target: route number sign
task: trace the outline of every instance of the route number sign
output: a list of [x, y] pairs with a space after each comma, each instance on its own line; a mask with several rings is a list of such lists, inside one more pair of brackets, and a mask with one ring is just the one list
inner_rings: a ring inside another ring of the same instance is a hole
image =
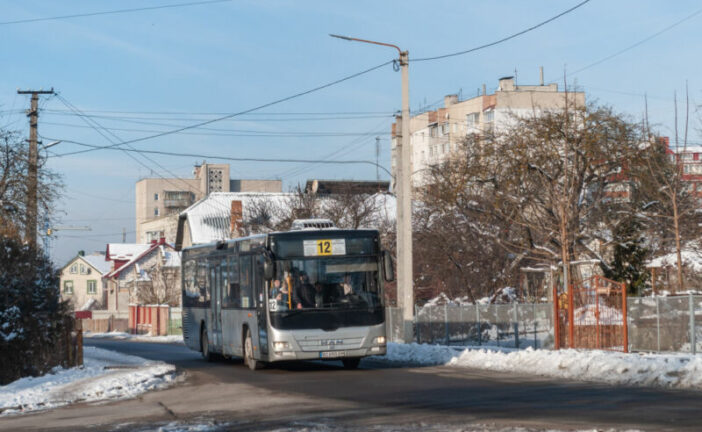
[[304, 256], [321, 256], [342, 255], [346, 255], [346, 248], [345, 239], [321, 239], [317, 240], [303, 240]]

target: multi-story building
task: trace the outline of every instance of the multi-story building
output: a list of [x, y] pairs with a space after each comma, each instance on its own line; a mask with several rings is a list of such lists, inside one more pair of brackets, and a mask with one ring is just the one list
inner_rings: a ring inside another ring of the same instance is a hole
[[[541, 111], [565, 108], [566, 92], [559, 91], [557, 84], [544, 85], [542, 80], [541, 85], [517, 85], [513, 77], [499, 78], [499, 86], [493, 94], [486, 94], [484, 85], [482, 95], [461, 101], [457, 95], [449, 95], [444, 97], [444, 107], [433, 111], [427, 111], [411, 117], [410, 121], [411, 173], [414, 187], [426, 183], [426, 169], [445, 160], [456, 150], [463, 139], [470, 134], [482, 134], [495, 132], [510, 125], [516, 116], [537, 114]], [[392, 124], [392, 172], [396, 171], [396, 154], [395, 150], [400, 131], [397, 123]], [[581, 92], [567, 92], [569, 103], [579, 106], [585, 105], [585, 94]]]
[[282, 192], [282, 180], [264, 180], [230, 179], [230, 168], [228, 164], [204, 164], [194, 166], [194, 178], [189, 179], [175, 178], [147, 178], [139, 180], [136, 184], [136, 241], [142, 243], [147, 243], [164, 238], [169, 242], [174, 242], [177, 228], [177, 215], [192, 204], [213, 192]]

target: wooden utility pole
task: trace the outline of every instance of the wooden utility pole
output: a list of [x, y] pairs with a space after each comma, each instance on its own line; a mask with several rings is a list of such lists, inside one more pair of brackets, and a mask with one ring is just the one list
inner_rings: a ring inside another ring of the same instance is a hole
[[31, 247], [36, 247], [37, 237], [37, 218], [38, 212], [37, 208], [38, 188], [38, 134], [37, 130], [38, 120], [38, 103], [39, 95], [44, 94], [54, 94], [53, 88], [50, 90], [17, 90], [17, 94], [31, 94], [31, 107], [26, 113], [30, 120], [29, 143], [29, 151], [27, 189], [25, 240]]

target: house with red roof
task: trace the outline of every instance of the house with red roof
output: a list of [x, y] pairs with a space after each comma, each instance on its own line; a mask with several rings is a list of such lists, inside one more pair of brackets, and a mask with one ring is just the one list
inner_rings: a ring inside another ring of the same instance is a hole
[[106, 287], [107, 297], [107, 309], [112, 311], [127, 312], [130, 304], [167, 304], [173, 306], [180, 306], [180, 253], [175, 251], [174, 247], [162, 238], [149, 244], [135, 244], [113, 243], [107, 245], [105, 259], [113, 263], [111, 271], [103, 276], [103, 281]]

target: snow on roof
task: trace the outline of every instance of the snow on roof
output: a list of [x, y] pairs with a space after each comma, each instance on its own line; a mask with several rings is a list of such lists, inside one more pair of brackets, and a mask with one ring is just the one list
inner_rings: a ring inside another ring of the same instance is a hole
[[181, 257], [180, 253], [173, 250], [169, 250], [168, 248], [163, 245], [160, 245], [160, 250], [161, 254], [165, 259], [164, 263], [164, 267], [181, 267]]
[[147, 244], [114, 243], [108, 243], [106, 251], [105, 260], [130, 260], [147, 250], [153, 245]]
[[81, 258], [103, 275], [108, 273], [111, 268], [110, 262], [105, 260], [105, 255], [102, 253], [93, 253], [93, 254], [82, 256]]
[[91, 310], [93, 307], [97, 305], [97, 300], [94, 298], [90, 298], [77, 310], [84, 311]]
[[[190, 232], [192, 244], [203, 244], [230, 238], [230, 217], [232, 201], [241, 201], [244, 220], [248, 219], [250, 213], [257, 203], [265, 202], [275, 208], [282, 209], [289, 206], [289, 201], [295, 194], [289, 193], [242, 192], [214, 192], [192, 205], [180, 214], [187, 215], [187, 221]], [[378, 213], [374, 219], [378, 222], [382, 220], [394, 221], [396, 204], [395, 197], [387, 193], [372, 194], [367, 197], [375, 203], [374, 207], [378, 209]], [[327, 198], [321, 195], [320, 199], [322, 207]], [[271, 216], [275, 219], [277, 215], [273, 212]]]
[[[180, 266], [180, 254], [174, 251], [172, 246], [166, 243], [152, 243], [154, 244], [140, 245], [138, 246], [148, 246], [141, 253], [135, 256], [118, 268], [116, 268], [112, 271], [104, 276], [106, 278], [113, 278], [118, 277], [123, 271], [142, 260], [143, 258], [149, 256], [154, 251], [160, 249], [161, 252], [170, 252], [169, 256], [165, 256], [168, 264], [165, 266]], [[141, 275], [142, 271], [138, 270], [138, 271]], [[171, 250], [167, 251], [169, 247]]]
[[230, 234], [230, 214], [232, 201], [241, 201], [243, 216], [246, 220], [248, 211], [252, 208], [252, 204], [261, 201], [267, 201], [278, 207], [284, 207], [292, 193], [237, 192], [214, 192], [192, 205], [180, 214], [187, 214], [187, 221], [191, 236], [192, 244], [202, 244], [229, 238]]
[[[694, 271], [698, 272], [702, 271], [702, 252], [695, 249], [686, 248], [681, 251], [681, 257], [683, 265], [694, 270]], [[660, 268], [670, 266], [677, 266], [677, 254], [674, 252], [669, 254], [658, 257], [649, 261], [646, 265], [647, 268]]]

